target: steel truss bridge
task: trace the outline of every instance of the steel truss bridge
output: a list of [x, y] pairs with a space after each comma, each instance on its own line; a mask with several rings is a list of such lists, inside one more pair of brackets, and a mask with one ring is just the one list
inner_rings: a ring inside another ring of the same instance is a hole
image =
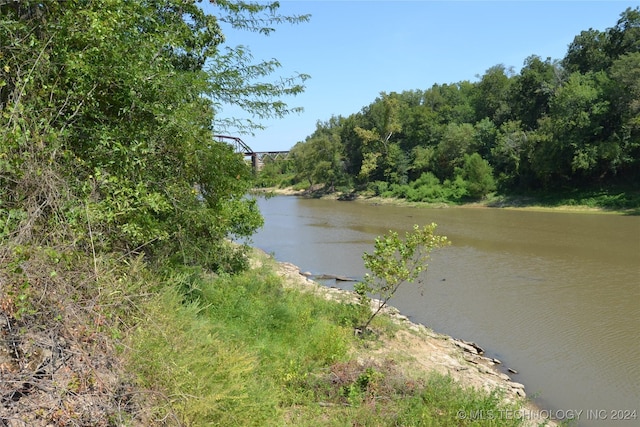
[[269, 151], [257, 152], [252, 149], [243, 141], [239, 137], [223, 135], [213, 135], [216, 141], [227, 143], [234, 147], [235, 152], [245, 155], [245, 158], [249, 157], [251, 162], [252, 168], [259, 171], [262, 167], [264, 158], [268, 158], [272, 160], [283, 159], [288, 159], [289, 155], [289, 151]]

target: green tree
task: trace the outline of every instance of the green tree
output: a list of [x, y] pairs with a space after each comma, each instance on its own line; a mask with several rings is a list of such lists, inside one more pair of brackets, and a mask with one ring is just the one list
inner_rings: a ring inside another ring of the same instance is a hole
[[425, 172], [431, 171], [434, 163], [435, 147], [430, 146], [426, 147], [420, 146], [416, 146], [412, 151], [412, 159], [410, 168], [412, 179], [417, 179]]
[[384, 177], [388, 180], [393, 172], [398, 169], [394, 160], [398, 158], [396, 150], [391, 148], [395, 143], [392, 137], [402, 130], [399, 118], [400, 103], [396, 93], [388, 94], [382, 93], [380, 98], [367, 108], [365, 114], [371, 121], [371, 128], [356, 127], [354, 130], [361, 142], [363, 160], [359, 174], [359, 178], [365, 181], [376, 177], [376, 172], [381, 171]]
[[281, 17], [277, 12], [277, 3], [265, 4], [223, 1], [215, 2], [216, 15], [204, 13], [197, 2], [177, 0], [137, 1], [113, 0], [77, 1], [60, 2], [27, 1], [2, 3], [0, 34], [0, 211], [14, 219], [1, 237], [51, 244], [56, 238], [84, 249], [102, 250], [143, 251], [150, 255], [172, 254], [185, 262], [223, 268], [229, 265], [225, 241], [227, 237], [250, 235], [262, 222], [255, 203], [243, 196], [250, 185], [251, 172], [231, 147], [214, 141], [211, 134], [220, 102], [231, 102], [261, 117], [280, 116], [290, 111], [280, 97], [300, 92], [305, 76], [295, 76], [277, 84], [261, 81], [278, 67], [274, 62], [251, 64], [247, 52], [240, 48], [223, 49], [224, 38], [219, 23], [223, 21], [251, 31], [269, 32], [271, 26], [283, 20], [303, 21], [306, 17]]
[[450, 123], [446, 128], [436, 149], [435, 158], [436, 163], [435, 167], [438, 177], [442, 180], [452, 178], [456, 167], [462, 167], [464, 160], [464, 155], [473, 153], [476, 149], [476, 133], [473, 125], [466, 123], [460, 124]]
[[[400, 238], [397, 232], [391, 231], [387, 234], [376, 238], [373, 253], [363, 253], [364, 266], [372, 273], [366, 275], [363, 281], [356, 285], [356, 291], [360, 298], [360, 302], [368, 314], [362, 329], [366, 331], [371, 322], [387, 304], [402, 284], [415, 281], [419, 276], [421, 272], [426, 271], [429, 258], [432, 250], [446, 246], [449, 242], [445, 236], [434, 235], [436, 224], [432, 223], [421, 228], [415, 224], [412, 231], [405, 233], [404, 239]], [[378, 301], [372, 312], [370, 294], [377, 296]]]
[[475, 87], [475, 92], [473, 100], [477, 122], [485, 117], [491, 119], [498, 127], [511, 116], [511, 107], [508, 102], [508, 96], [512, 82], [511, 77], [512, 71], [501, 64], [492, 67], [487, 70]]
[[615, 60], [626, 54], [636, 53], [640, 53], [640, 7], [628, 8], [621, 14], [615, 26], [608, 30], [609, 45], [607, 49], [608, 53], [612, 60]]
[[464, 165], [460, 172], [461, 177], [465, 180], [468, 195], [472, 198], [480, 199], [496, 189], [495, 181], [493, 175], [493, 170], [489, 163], [477, 153], [474, 153], [470, 155], [465, 155], [464, 161]]
[[[552, 117], [540, 118], [538, 130], [525, 133], [522, 142], [518, 167], [518, 172], [514, 177], [514, 184], [518, 184], [521, 189], [539, 188], [548, 189], [564, 184], [569, 178], [564, 162], [564, 158], [561, 148], [554, 136], [554, 123]], [[518, 134], [512, 135], [517, 138]]]
[[576, 72], [570, 75], [568, 80], [556, 93], [551, 102], [551, 110], [554, 126], [554, 138], [559, 147], [557, 153], [561, 167], [557, 172], [566, 176], [576, 174], [584, 178], [601, 174], [606, 167], [608, 156], [607, 141], [612, 134], [614, 130], [609, 121], [610, 113], [610, 102], [605, 97], [611, 81], [604, 71], [595, 73], [581, 74]]
[[512, 106], [513, 116], [515, 120], [520, 120], [523, 126], [527, 130], [531, 130], [537, 128], [537, 121], [543, 116], [548, 114], [550, 100], [561, 83], [562, 73], [558, 65], [548, 58], [543, 62], [540, 57], [534, 55], [527, 58], [520, 74], [514, 77], [510, 95]]
[[498, 130], [493, 122], [487, 118], [485, 118], [474, 124], [476, 142], [474, 144], [477, 148], [477, 152], [484, 158], [491, 158], [491, 149], [495, 146], [498, 134]]
[[491, 155], [492, 163], [498, 176], [500, 181], [508, 186], [516, 184], [521, 170], [521, 164], [526, 152], [527, 134], [522, 128], [521, 122], [517, 121], [507, 121], [500, 127], [495, 146], [491, 150]]
[[407, 111], [404, 123], [403, 130], [404, 137], [403, 146], [404, 150], [410, 150], [418, 146], [423, 147], [432, 146], [436, 146], [444, 127], [441, 123], [441, 117], [431, 107], [424, 105], [420, 105]]
[[611, 60], [607, 52], [609, 44], [609, 36], [607, 32], [591, 29], [582, 32], [574, 38], [573, 42], [569, 45], [567, 53], [562, 62], [563, 67], [570, 73], [575, 72], [586, 73], [590, 71], [601, 71], [606, 69], [610, 66]]
[[422, 105], [437, 113], [439, 119], [439, 123], [445, 125], [449, 123], [461, 123], [472, 122], [475, 116], [474, 105], [473, 107], [475, 86], [466, 80], [455, 84], [435, 84], [423, 94]]
[[344, 147], [340, 139], [340, 123], [342, 119], [335, 117], [326, 122], [317, 122], [316, 131], [303, 142], [296, 144], [291, 151], [291, 156], [293, 157], [297, 176], [297, 180], [306, 180], [312, 186], [317, 183], [324, 183], [330, 191], [334, 191], [336, 186], [347, 182], [346, 167], [343, 153]]
[[611, 172], [615, 173], [620, 172], [628, 174], [630, 179], [638, 176], [637, 172], [640, 168], [640, 51], [622, 56], [615, 61], [610, 70], [610, 75], [614, 85], [611, 95], [611, 103], [620, 125], [611, 139], [615, 142], [616, 154], [611, 163]]
[[577, 35], [569, 47], [562, 64], [570, 73], [577, 72], [583, 73], [604, 71], [610, 68], [613, 62], [621, 56], [629, 53], [640, 52], [640, 7], [626, 9], [621, 15], [615, 26], [604, 31], [590, 29]]

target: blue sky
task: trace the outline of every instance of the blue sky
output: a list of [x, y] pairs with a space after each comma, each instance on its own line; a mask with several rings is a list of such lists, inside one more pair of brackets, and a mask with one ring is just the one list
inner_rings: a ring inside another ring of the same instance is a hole
[[[271, 35], [265, 36], [243, 32], [226, 32], [227, 44], [248, 46], [256, 60], [276, 58], [283, 64], [276, 75], [287, 76], [297, 72], [311, 75], [303, 94], [285, 100], [290, 106], [303, 106], [304, 113], [290, 115], [282, 119], [265, 121], [266, 130], [256, 132], [255, 136], [239, 135], [255, 151], [287, 150], [314, 132], [317, 120], [324, 121], [335, 115], [349, 116], [368, 105], [382, 92], [427, 89], [434, 84], [453, 83], [465, 80], [474, 81], [493, 65], [502, 64], [519, 72], [525, 59], [534, 54], [544, 58], [561, 59], [576, 35], [589, 28], [604, 30], [615, 25], [621, 13], [628, 7], [636, 7], [640, 3], [631, 1], [411, 1], [294, 1], [280, 0], [280, 13], [285, 14], [312, 14], [309, 22], [295, 25], [283, 24]], [[237, 111], [228, 108], [222, 115], [237, 115]]]

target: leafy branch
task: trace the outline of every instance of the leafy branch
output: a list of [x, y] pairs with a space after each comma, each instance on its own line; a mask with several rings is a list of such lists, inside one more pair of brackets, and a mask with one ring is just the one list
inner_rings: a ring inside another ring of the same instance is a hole
[[372, 273], [366, 275], [363, 281], [355, 286], [355, 291], [359, 296], [361, 306], [371, 309], [371, 300], [369, 295], [377, 295], [378, 305], [371, 313], [364, 325], [362, 330], [366, 330], [372, 321], [387, 304], [403, 283], [414, 282], [422, 272], [427, 270], [427, 262], [433, 249], [440, 248], [450, 244], [446, 236], [435, 235], [434, 232], [437, 225], [434, 223], [421, 227], [415, 224], [413, 230], [405, 234], [404, 240], [400, 238], [397, 232], [391, 231], [387, 234], [376, 238], [373, 253], [363, 253], [364, 266]]

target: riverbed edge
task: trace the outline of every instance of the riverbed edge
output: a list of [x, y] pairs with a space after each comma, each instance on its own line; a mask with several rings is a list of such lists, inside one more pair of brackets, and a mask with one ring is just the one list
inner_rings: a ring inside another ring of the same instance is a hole
[[[527, 397], [524, 385], [513, 380], [506, 372], [517, 374], [515, 370], [504, 367], [499, 360], [485, 356], [482, 348], [478, 344], [433, 331], [423, 324], [415, 323], [394, 306], [386, 306], [381, 312], [398, 327], [398, 331], [392, 336], [381, 338], [385, 341], [378, 349], [366, 353], [358, 357], [374, 360], [390, 359], [401, 362], [408, 371], [427, 374], [433, 371], [448, 375], [465, 387], [480, 389], [490, 392], [496, 391], [502, 394], [507, 402], [522, 404], [519, 413], [509, 415], [522, 418], [525, 426], [558, 426], [555, 421], [548, 419], [549, 412], [542, 409]], [[327, 300], [339, 303], [358, 303], [358, 298], [355, 292], [324, 285], [313, 280], [297, 266], [291, 263], [277, 261], [270, 255], [258, 248], [252, 248], [252, 267], [258, 267], [267, 262], [273, 263], [273, 269], [283, 280], [284, 285], [304, 292], [309, 292]], [[372, 311], [380, 301], [373, 299]], [[500, 371], [500, 366], [505, 372]]]
[[411, 202], [401, 198], [375, 196], [358, 193], [352, 193], [344, 194], [339, 192], [325, 193], [320, 191], [298, 190], [292, 187], [265, 187], [263, 188], [253, 188], [250, 193], [267, 197], [276, 195], [304, 197], [317, 199], [347, 201], [369, 204], [373, 206], [386, 205], [429, 208], [454, 208], [503, 209], [537, 212], [572, 213], [589, 214], [618, 215], [640, 215], [640, 208], [618, 209], [611, 209], [581, 205], [571, 205], [545, 206], [532, 199], [522, 197], [509, 200], [497, 199], [476, 201], [457, 204], [441, 202]]

